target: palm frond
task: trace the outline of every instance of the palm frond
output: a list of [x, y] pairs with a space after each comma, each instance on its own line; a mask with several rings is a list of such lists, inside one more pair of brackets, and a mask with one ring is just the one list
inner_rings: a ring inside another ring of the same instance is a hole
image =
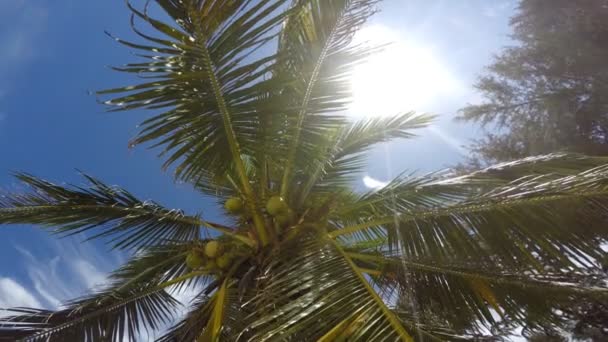
[[505, 320], [513, 325], [558, 326], [566, 321], [559, 309], [582, 300], [608, 300], [608, 289], [592, 284], [601, 284], [606, 275], [589, 271], [581, 272], [572, 272], [554, 271], [541, 274], [529, 272], [522, 274], [503, 268], [499, 264], [492, 267], [470, 261], [462, 264], [427, 261], [412, 261], [406, 257], [385, 255], [378, 253], [349, 253], [359, 266], [379, 270], [378, 274], [374, 276], [375, 285], [386, 293], [391, 289], [398, 289], [400, 301], [407, 301], [408, 311], [416, 315], [421, 323], [426, 325], [426, 331], [432, 333], [431, 325], [441, 328], [451, 327], [459, 331], [467, 330], [469, 334], [479, 334]]
[[256, 113], [250, 110], [259, 95], [265, 93], [263, 77], [268, 72], [273, 59], [272, 55], [252, 58], [251, 54], [272, 41], [276, 27], [286, 15], [281, 9], [288, 0], [270, 1], [219, 1], [214, 2], [191, 0], [181, 2], [160, 0], [155, 1], [180, 25], [175, 27], [150, 17], [146, 11], [141, 12], [129, 4], [134, 16], [141, 19], [166, 38], [160, 39], [144, 35], [133, 25], [135, 32], [152, 45], [140, 45], [114, 38], [127, 46], [153, 54], [143, 56], [148, 62], [128, 64], [117, 70], [127, 72], [132, 72], [154, 80], [143, 84], [100, 91], [99, 95], [128, 94], [104, 102], [116, 111], [140, 108], [161, 109], [165, 112], [144, 121], [141, 133], [132, 143], [137, 144], [155, 140], [157, 145], [165, 145], [164, 153], [172, 153], [165, 164], [181, 161], [176, 171], [179, 178], [195, 181], [208, 175], [218, 175], [241, 159], [234, 157], [233, 152], [251, 153], [251, 148], [256, 145], [251, 139]]
[[176, 324], [174, 325], [166, 332], [162, 336], [155, 341], [159, 342], [190, 341], [195, 341], [201, 334], [204, 330], [210, 318], [211, 314], [210, 306], [211, 304], [211, 298], [201, 293], [193, 302], [190, 306], [191, 308], [187, 314]]
[[0, 330], [3, 338], [13, 338], [17, 340], [31, 342], [52, 340], [75, 341], [82, 341], [121, 340], [125, 338], [135, 342], [142, 333], [158, 329], [162, 326], [170, 323], [176, 308], [179, 303], [163, 290], [142, 288], [137, 290], [116, 294], [102, 305], [97, 305], [95, 296], [88, 297], [68, 304], [68, 308], [55, 311], [27, 308], [18, 308], [10, 309], [16, 316], [3, 317], [0, 321]]
[[358, 321], [348, 329], [348, 339], [372, 341], [380, 337], [391, 340], [412, 340], [397, 319], [369, 284], [366, 279], [339, 247], [326, 239], [320, 239], [313, 234], [306, 233], [293, 241], [299, 248], [284, 248], [277, 257], [272, 258], [266, 269], [261, 271], [259, 290], [243, 308], [251, 311], [247, 327], [240, 335], [240, 339], [253, 340], [279, 339], [284, 340], [316, 340], [325, 336], [344, 321]]
[[[572, 153], [552, 153], [554, 154], [541, 155], [528, 157], [517, 160], [495, 164], [478, 171], [463, 175], [464, 178], [475, 179], [479, 181], [479, 185], [486, 184], [493, 186], [492, 180], [497, 182], [501, 181], [506, 182], [514, 181], [523, 177], [528, 177], [538, 175], [560, 177], [576, 174], [583, 170], [589, 169], [603, 165], [608, 164], [608, 158], [597, 156], [589, 156]], [[459, 178], [455, 176], [451, 182], [457, 182]]]
[[55, 311], [27, 308], [13, 308], [7, 310], [17, 315], [0, 319], [0, 337], [10, 337], [27, 341], [68, 340], [128, 340], [135, 341], [170, 324], [177, 314], [180, 304], [165, 290], [170, 287], [173, 292], [180, 291], [183, 286], [195, 286], [212, 290], [209, 276], [188, 271], [184, 262], [187, 252], [192, 248], [191, 244], [173, 244], [152, 247], [141, 251], [126, 264], [108, 276], [107, 283], [103, 289], [81, 298], [67, 303], [61, 308]]
[[34, 190], [30, 193], [14, 194], [6, 194], [0, 197], [0, 224], [33, 224], [51, 227], [53, 232], [62, 235], [71, 235], [92, 230], [102, 230], [89, 238], [111, 237], [110, 243], [116, 248], [125, 248], [156, 244], [171, 241], [187, 241], [198, 238], [202, 225], [231, 235], [231, 230], [220, 225], [208, 224], [196, 216], [187, 216], [182, 211], [167, 209], [152, 201], [142, 201], [124, 189], [107, 185], [92, 177], [83, 175], [90, 183], [90, 188], [60, 186], [24, 173], [19, 173], [15, 176]]
[[164, 109], [164, 112], [144, 122], [144, 128], [134, 144], [156, 140], [158, 145], [165, 145], [164, 153], [172, 153], [166, 162], [166, 166], [179, 161], [176, 171], [177, 176], [188, 181], [211, 183], [232, 168], [236, 172], [239, 189], [247, 197], [247, 203], [262, 243], [267, 244], [268, 238], [263, 222], [258, 212], [254, 194], [244, 165], [243, 155], [255, 156], [257, 115], [256, 104], [261, 95], [267, 94], [269, 83], [263, 79], [270, 71], [275, 58], [272, 53], [260, 56], [253, 54], [276, 38], [277, 25], [281, 23], [287, 13], [284, 9], [287, 0], [239, 1], [226, 0], [213, 2], [193, 0], [179, 2], [156, 0], [178, 24], [179, 28], [165, 24], [130, 6], [133, 14], [149, 24], [166, 38], [155, 38], [142, 33], [132, 25], [135, 32], [153, 45], [134, 44], [115, 38], [120, 42], [130, 47], [154, 53], [147, 63], [130, 64], [118, 70], [149, 75], [154, 81], [138, 85], [102, 91], [98, 94], [128, 93], [105, 102], [119, 110], [142, 108]]
[[440, 260], [475, 260], [490, 264], [499, 263], [524, 270], [549, 267], [553, 269], [568, 268], [573, 269], [584, 268], [594, 264], [604, 253], [600, 246], [605, 235], [604, 220], [606, 214], [608, 166], [599, 166], [588, 170], [561, 177], [551, 174], [526, 177], [510, 182], [503, 182], [493, 187], [481, 187], [476, 176], [442, 180], [432, 179], [425, 184], [421, 179], [406, 187], [398, 187], [402, 195], [383, 192], [385, 199], [374, 203], [368, 198], [364, 199], [365, 206], [361, 208], [362, 218], [368, 218], [370, 213], [376, 214], [373, 219], [340, 228], [329, 234], [334, 237], [348, 234], [365, 232], [371, 236], [388, 237], [393, 246], [398, 246], [405, 256], [413, 258], [436, 258]]
[[419, 115], [413, 112], [408, 112], [387, 117], [379, 117], [361, 120], [344, 126], [335, 134], [335, 139], [330, 139], [329, 146], [324, 146], [326, 157], [313, 164], [303, 172], [307, 177], [300, 193], [300, 204], [304, 201], [311, 190], [315, 192], [331, 191], [337, 186], [349, 186], [366, 165], [365, 153], [374, 145], [391, 140], [411, 138], [416, 135], [411, 131], [427, 126], [434, 117], [429, 115]]
[[279, 73], [289, 73], [294, 81], [283, 94], [296, 116], [288, 129], [290, 136], [289, 151], [285, 161], [281, 184], [281, 196], [286, 197], [294, 171], [299, 166], [310, 162], [310, 158], [297, 160], [298, 155], [302, 156], [307, 149], [314, 151], [318, 142], [330, 132], [344, 123], [344, 116], [331, 114], [347, 109], [351, 94], [349, 77], [354, 67], [368, 56], [374, 49], [363, 46], [351, 46], [351, 39], [358, 28], [374, 13], [376, 0], [296, 0], [295, 13], [285, 24], [279, 40]]
[[[176, 324], [156, 341], [160, 342], [189, 341], [194, 341], [198, 338], [205, 341], [202, 337], [211, 319], [213, 312], [215, 293], [209, 296], [203, 292], [193, 301], [190, 310], [181, 321]], [[228, 341], [236, 340], [237, 335], [246, 328], [246, 313], [241, 306], [245, 302], [234, 287], [226, 288], [224, 307], [225, 311], [221, 326], [220, 339]]]

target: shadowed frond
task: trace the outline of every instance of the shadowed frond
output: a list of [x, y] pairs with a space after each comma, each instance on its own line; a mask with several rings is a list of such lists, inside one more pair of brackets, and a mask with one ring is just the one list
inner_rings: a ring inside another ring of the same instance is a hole
[[284, 248], [269, 264], [262, 272], [261, 289], [244, 308], [251, 311], [246, 329], [241, 334], [239, 340], [273, 340], [277, 339], [298, 340], [314, 340], [326, 338], [337, 331], [333, 330], [336, 326], [349, 327], [339, 334], [349, 339], [373, 341], [381, 337], [390, 340], [410, 341], [411, 338], [380, 297], [376, 293], [361, 272], [346, 255], [339, 246], [327, 240], [318, 238], [313, 234], [307, 233], [293, 241], [299, 248]]
[[[496, 164], [463, 176], [463, 178], [474, 179], [479, 180], [479, 186], [486, 184], [490, 186], [495, 186], [489, 181], [493, 180], [497, 182], [503, 181], [514, 181], [523, 177], [527, 177], [536, 175], [560, 177], [576, 174], [584, 170], [603, 165], [608, 163], [608, 157], [588, 156], [577, 154], [553, 153], [555, 154], [542, 155], [529, 157], [513, 161]], [[455, 177], [451, 180], [456, 183], [459, 179]]]
[[[558, 326], [564, 322], [563, 312], [558, 309], [582, 300], [608, 300], [608, 289], [593, 284], [601, 284], [604, 275], [591, 271], [566, 272], [559, 270], [541, 273], [529, 272], [522, 274], [503, 268], [500, 264], [489, 266], [470, 261], [466, 263], [427, 261], [413, 261], [403, 256], [391, 256], [391, 253], [365, 253], [347, 252], [360, 267], [380, 271], [374, 278], [374, 284], [384, 293], [391, 293], [391, 289], [397, 291], [404, 307], [409, 306], [408, 311], [418, 316], [421, 322], [427, 324], [426, 331], [433, 332], [432, 326], [440, 330], [450, 326], [460, 331], [464, 328], [472, 334], [477, 334], [496, 325], [505, 319], [514, 325]], [[435, 321], [432, 325], [427, 323]]]

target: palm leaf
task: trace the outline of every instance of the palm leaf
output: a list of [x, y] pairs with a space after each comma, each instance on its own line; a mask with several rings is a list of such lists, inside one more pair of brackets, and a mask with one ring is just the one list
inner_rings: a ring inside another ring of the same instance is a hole
[[98, 341], [103, 340], [119, 340], [126, 338], [131, 341], [138, 340], [140, 335], [149, 329], [156, 330], [166, 324], [170, 323], [178, 303], [169, 294], [162, 290], [141, 288], [136, 291], [114, 294], [112, 299], [107, 301], [102, 305], [97, 305], [95, 295], [69, 303], [68, 308], [54, 311], [26, 308], [9, 309], [17, 316], [4, 317], [0, 322], [0, 330], [3, 338], [12, 338], [16, 340], [32, 342], [38, 341], [61, 340], [83, 341], [88, 340]]
[[[266, 93], [267, 83], [263, 78], [270, 70], [274, 57], [270, 55], [252, 59], [252, 53], [272, 41], [275, 27], [280, 24], [285, 15], [281, 8], [287, 0], [254, 2], [226, 0], [213, 2], [190, 0], [182, 2], [164, 1], [158, 0], [159, 4], [181, 25], [180, 30], [154, 19], [130, 6], [133, 13], [172, 40], [154, 38], [140, 33], [134, 29], [144, 39], [161, 47], [147, 46], [116, 40], [133, 48], [161, 54], [149, 57], [152, 61], [142, 67], [141, 63], [128, 65], [120, 70], [129, 72], [148, 73], [157, 81], [99, 92], [103, 94], [136, 92], [105, 102], [121, 110], [143, 108], [165, 109], [166, 111], [144, 122], [144, 130], [133, 144], [160, 139], [157, 145], [165, 145], [165, 152], [173, 152], [165, 164], [181, 161], [176, 170], [178, 177], [192, 182], [209, 181], [226, 173], [227, 169], [234, 168], [240, 189], [247, 199], [247, 203], [262, 243], [266, 244], [269, 238], [257, 209], [256, 201], [246, 170], [242, 154], [254, 155], [255, 135], [251, 128], [256, 126], [255, 103], [260, 95]], [[164, 66], [158, 67], [158, 60], [164, 61]]]
[[433, 323], [439, 328], [451, 327], [461, 329], [463, 324], [471, 324], [467, 329], [469, 333], [480, 333], [496, 325], [504, 319], [515, 325], [558, 326], [564, 322], [564, 318], [559, 309], [581, 300], [600, 300], [608, 298], [608, 289], [587, 285], [589, 281], [597, 277], [600, 283], [602, 278], [590, 272], [547, 272], [543, 274], [530, 273], [522, 275], [496, 265], [492, 267], [471, 262], [462, 265], [429, 261], [413, 261], [403, 256], [386, 256], [381, 253], [356, 253], [348, 252], [349, 256], [356, 260], [359, 267], [376, 269], [380, 271], [378, 276], [374, 276], [375, 285], [386, 293], [395, 288], [400, 294], [400, 300], [407, 301], [411, 312], [417, 314], [421, 323], [427, 323], [426, 332], [434, 334], [427, 321], [442, 321], [442, 324]]
[[192, 248], [191, 244], [173, 244], [153, 247], [141, 251], [127, 263], [109, 276], [107, 285], [102, 290], [65, 304], [63, 308], [53, 311], [28, 308], [16, 308], [8, 310], [18, 315], [2, 318], [0, 322], [0, 337], [10, 337], [27, 341], [68, 340], [119, 340], [123, 339], [136, 340], [171, 323], [176, 316], [179, 303], [165, 289], [170, 287], [173, 292], [178, 291], [184, 286], [196, 286], [204, 288], [211, 286], [209, 277], [202, 273], [190, 273], [185, 266], [184, 261], [187, 252]]
[[297, 0], [295, 15], [289, 18], [283, 29], [279, 43], [279, 53], [281, 58], [278, 66], [280, 71], [291, 74], [294, 81], [292, 86], [283, 93], [291, 100], [296, 116], [288, 131], [291, 140], [281, 183], [281, 196], [286, 197], [295, 168], [311, 161], [297, 160], [298, 153], [310, 148], [313, 152], [315, 143], [336, 127], [343, 123], [343, 117], [327, 115], [346, 109], [351, 96], [349, 78], [354, 66], [364, 60], [374, 49], [350, 45], [353, 34], [374, 12], [375, 0]]
[[284, 339], [289, 340], [315, 340], [327, 335], [334, 327], [351, 318], [363, 320], [363, 324], [357, 325], [349, 333], [351, 338], [371, 341], [381, 337], [391, 340], [411, 340], [397, 319], [369, 284], [366, 279], [337, 245], [306, 232], [301, 238], [295, 239], [293, 243], [300, 248], [286, 248], [268, 264], [267, 269], [260, 271], [264, 276], [259, 286], [260, 289], [244, 308], [251, 311], [247, 328], [240, 334], [239, 339], [252, 340]]
[[[605, 201], [607, 194], [606, 183], [608, 175], [605, 165], [567, 176], [557, 177], [551, 174], [524, 178], [508, 183], [500, 184], [488, 191], [488, 187], [478, 188], [477, 178], [465, 176], [441, 181], [434, 179], [420, 186], [420, 180], [410, 187], [408, 196], [388, 196], [384, 201], [374, 203], [376, 218], [338, 229], [329, 235], [336, 236], [365, 231], [369, 234], [389, 237], [395, 247], [398, 243], [405, 256], [419, 258], [437, 258], [437, 260], [472, 259], [491, 264], [498, 262], [520, 270], [533, 269], [540, 263], [543, 267], [578, 269], [594, 263], [604, 253], [600, 246], [604, 233], [603, 218], [606, 213]], [[392, 208], [388, 205], [391, 201], [398, 203]], [[405, 189], [399, 188], [406, 195]], [[383, 212], [390, 215], [382, 216]], [[462, 197], [457, 196], [460, 191]]]
[[89, 188], [60, 186], [24, 173], [20, 173], [15, 176], [32, 188], [33, 192], [20, 194], [6, 194], [0, 198], [0, 224], [33, 224], [51, 227], [53, 232], [63, 235], [72, 235], [96, 229], [102, 230], [89, 238], [112, 237], [110, 241], [115, 248], [125, 248], [156, 244], [171, 241], [188, 241], [198, 237], [202, 225], [231, 234], [229, 229], [220, 225], [208, 224], [196, 216], [188, 216], [178, 210], [167, 209], [154, 202], [139, 200], [126, 190], [116, 187], [109, 186], [94, 178], [83, 175], [91, 183]]
[[422, 128], [429, 124], [434, 116], [418, 115], [412, 111], [388, 117], [380, 117], [362, 120], [346, 125], [335, 134], [335, 139], [330, 139], [329, 146], [322, 146], [325, 151], [325, 158], [315, 163], [303, 172], [307, 177], [300, 194], [300, 204], [304, 202], [314, 186], [314, 192], [332, 191], [337, 186], [349, 186], [365, 166], [367, 150], [377, 144], [399, 138], [411, 138], [415, 136], [411, 130]]

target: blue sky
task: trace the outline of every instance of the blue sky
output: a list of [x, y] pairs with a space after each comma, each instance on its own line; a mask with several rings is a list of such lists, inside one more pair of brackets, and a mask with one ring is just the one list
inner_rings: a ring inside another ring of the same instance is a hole
[[[128, 51], [102, 34], [105, 29], [120, 37], [129, 37], [128, 12], [123, 1], [35, 0], [0, 0], [0, 144], [4, 150], [0, 164], [0, 188], [12, 192], [23, 188], [10, 177], [10, 171], [26, 171], [53, 181], [82, 184], [76, 167], [109, 183], [123, 186], [143, 199], [155, 199], [166, 206], [181, 208], [190, 213], [202, 212], [207, 219], [220, 219], [214, 201], [202, 197], [186, 186], [174, 184], [170, 174], [161, 171], [155, 152], [143, 148], [127, 149], [127, 141], [137, 133], [136, 125], [150, 114], [141, 112], [107, 114], [87, 91], [130, 83], [132, 79], [106, 69], [105, 65], [119, 65], [134, 59]], [[414, 109], [440, 114], [440, 118], [434, 128], [424, 130], [418, 139], [387, 144], [372, 151], [367, 175], [381, 181], [404, 170], [432, 171], [458, 162], [466, 151], [460, 146], [479, 133], [476, 128], [451, 121], [456, 111], [467, 103], [478, 101], [478, 96], [470, 89], [475, 77], [508, 40], [508, 19], [514, 8], [513, 2], [505, 0], [386, 0], [380, 6], [381, 11], [369, 25], [388, 33], [408, 45], [422, 48], [450, 80], [452, 86], [434, 94]], [[58, 240], [41, 230], [26, 226], [3, 227], [0, 243], [0, 306], [39, 306], [51, 308], [103, 281], [106, 273], [124, 261], [125, 255], [108, 252], [107, 247], [99, 243], [81, 243], [82, 237]], [[443, 89], [445, 78], [435, 80], [403, 79], [404, 83], [424, 84], [435, 89]], [[407, 94], [403, 94], [404, 103], [413, 103]]]

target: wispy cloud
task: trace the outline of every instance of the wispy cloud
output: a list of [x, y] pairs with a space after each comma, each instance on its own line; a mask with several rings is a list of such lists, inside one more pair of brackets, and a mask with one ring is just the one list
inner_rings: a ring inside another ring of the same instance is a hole
[[0, 21], [2, 24], [0, 27], [0, 47], [0, 99], [9, 91], [11, 79], [28, 63], [36, 57], [40, 50], [40, 40], [47, 26], [48, 18], [48, 11], [45, 2], [37, 0], [5, 0], [0, 2]]
[[[67, 300], [83, 294], [90, 290], [104, 285], [107, 280], [107, 272], [117, 266], [115, 262], [108, 262], [108, 258], [103, 256], [92, 244], [88, 243], [81, 244], [73, 239], [65, 239], [57, 242], [51, 242], [49, 248], [51, 256], [48, 256], [48, 251], [42, 255], [17, 245], [15, 247], [22, 256], [28, 276], [33, 288], [31, 295], [39, 301], [46, 308], [56, 308]], [[0, 300], [4, 297], [0, 293]]]
[[[40, 303], [33, 294], [22, 285], [13, 279], [4, 277], [0, 277], [0, 308], [21, 307], [41, 307]], [[0, 311], [0, 315], [6, 315], [10, 313]]]
[[[125, 255], [119, 253], [115, 258], [101, 251], [92, 244], [87, 242], [82, 243], [76, 237], [57, 241], [49, 241], [47, 248], [38, 250], [27, 249], [19, 245], [14, 246], [20, 255], [26, 270], [27, 279], [18, 279], [14, 277], [0, 277], [0, 309], [20, 306], [53, 309], [57, 309], [68, 300], [84, 294], [107, 284], [108, 271], [116, 268]], [[181, 319], [190, 309], [190, 302], [200, 292], [200, 288], [179, 288], [175, 286], [168, 289], [168, 292], [182, 304], [175, 312], [174, 323]], [[138, 340], [153, 340], [164, 334], [171, 325], [169, 322], [155, 331], [140, 330]], [[0, 310], [0, 316], [10, 314], [10, 312]]]
[[362, 180], [364, 184], [367, 188], [378, 190], [384, 188], [387, 184], [388, 186], [388, 182], [381, 181], [366, 175], [367, 176], [364, 176]]
[[35, 55], [37, 46], [36, 40], [44, 31], [46, 27], [48, 19], [48, 9], [39, 1], [16, 1], [2, 1], [0, 4], [0, 19], [5, 24], [4, 29], [0, 33], [0, 41], [3, 47], [0, 51], [0, 62], [2, 62], [0, 71], [6, 71], [14, 68], [14, 64], [20, 64], [27, 61]]

